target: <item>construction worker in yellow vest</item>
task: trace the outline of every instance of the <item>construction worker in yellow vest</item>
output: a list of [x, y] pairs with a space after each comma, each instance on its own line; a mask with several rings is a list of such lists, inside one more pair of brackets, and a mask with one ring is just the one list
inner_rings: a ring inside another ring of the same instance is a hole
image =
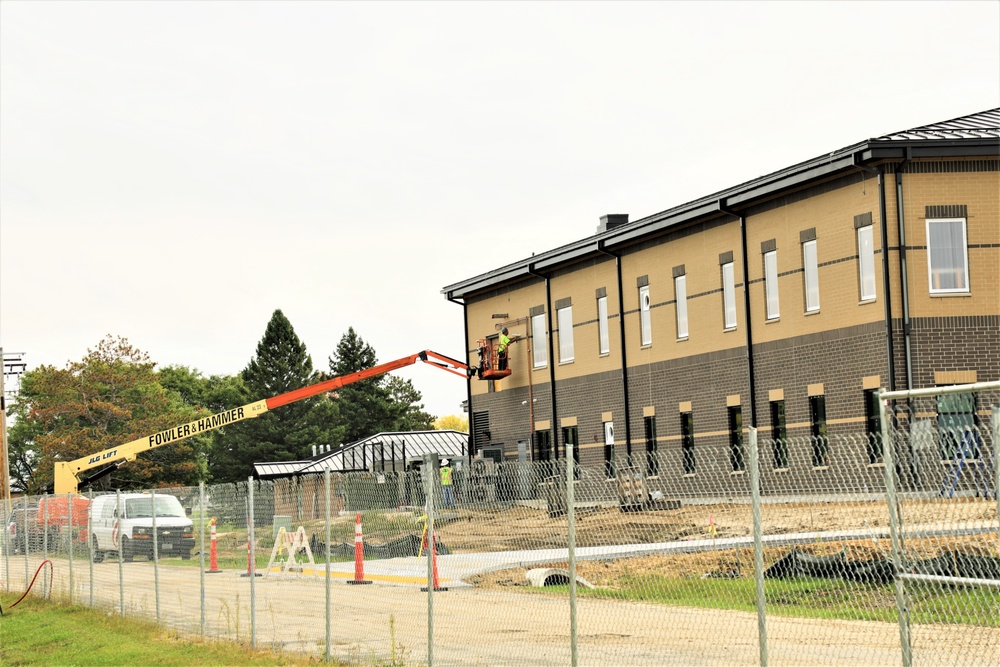
[[511, 340], [508, 336], [508, 329], [503, 327], [499, 336], [497, 350], [498, 370], [506, 370], [508, 364], [507, 349], [511, 342]]
[[440, 475], [442, 488], [443, 506], [446, 508], [454, 507], [453, 477], [453, 469], [449, 464], [449, 459], [442, 459], [440, 466]]

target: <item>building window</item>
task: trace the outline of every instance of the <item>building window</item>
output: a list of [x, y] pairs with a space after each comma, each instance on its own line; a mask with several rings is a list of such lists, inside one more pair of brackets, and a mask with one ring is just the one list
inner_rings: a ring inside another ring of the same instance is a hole
[[[968, 459], [979, 459], [981, 454], [979, 439], [976, 435], [975, 412], [975, 398], [973, 393], [943, 394], [937, 398], [938, 426], [942, 460], [953, 461], [960, 452]], [[965, 448], [963, 453], [960, 447]]]
[[859, 266], [860, 292], [861, 300], [872, 300], [876, 298], [876, 280], [873, 235], [873, 226], [870, 224], [857, 228], [857, 235]]
[[599, 332], [599, 354], [606, 355], [610, 353], [609, 326], [607, 296], [598, 297], [597, 304]]
[[829, 465], [829, 461], [826, 414], [825, 405], [825, 396], [821, 395], [809, 396], [811, 433], [812, 437], [813, 461], [813, 467], [824, 467]]
[[545, 312], [537, 313], [531, 316], [532, 336], [533, 367], [538, 368], [546, 366], [547, 362], [546, 323]]
[[969, 293], [968, 260], [965, 218], [931, 219], [926, 220], [927, 236], [929, 280], [930, 284], [930, 293]]
[[645, 438], [647, 461], [647, 476], [657, 476], [659, 473], [659, 463], [657, 451], [656, 428], [656, 423], [655, 416], [648, 416], [644, 418]]
[[803, 262], [804, 272], [805, 306], [806, 312], [815, 312], [820, 310], [817, 244], [816, 240], [812, 239], [802, 243]]
[[578, 429], [575, 425], [571, 427], [564, 427], [562, 431], [564, 446], [564, 451], [567, 451], [567, 445], [572, 445], [573, 451], [574, 475], [574, 479], [579, 479], [580, 471], [579, 465], [580, 463], [580, 450], [578, 440]]
[[534, 444], [533, 461], [552, 461], [551, 434], [549, 430], [544, 430], [534, 432]]
[[677, 327], [677, 335], [678, 339], [686, 339], [689, 333], [688, 328], [688, 319], [686, 289], [686, 275], [679, 275], [674, 278], [675, 295]]
[[864, 389], [864, 396], [867, 448], [868, 459], [870, 464], [881, 463], [883, 459], [881, 423], [878, 399], [879, 389]]
[[772, 250], [764, 253], [765, 285], [766, 307], [766, 316], [768, 320], [780, 318], [779, 308], [778, 277], [778, 272], [776, 250]]
[[639, 288], [641, 345], [646, 346], [652, 343], [651, 333], [650, 297], [649, 286], [646, 285]]
[[680, 414], [681, 424], [682, 463], [684, 474], [695, 474], [696, 467], [695, 462], [693, 416], [693, 412], [684, 412]]
[[771, 424], [771, 432], [773, 452], [773, 464], [775, 469], [787, 469], [789, 465], [788, 460], [788, 449], [785, 404], [784, 399], [770, 402]]
[[572, 306], [568, 305], [557, 310], [557, 319], [559, 330], [559, 354], [561, 363], [573, 362], [574, 356], [573, 323]]
[[741, 406], [728, 406], [728, 413], [729, 440], [730, 448], [732, 471], [746, 471], [746, 465], [742, 428], [742, 415]]
[[722, 265], [723, 298], [724, 312], [724, 325], [725, 329], [734, 329], [737, 325], [737, 317], [735, 289], [735, 285], [734, 262], [729, 262]]
[[606, 476], [613, 479], [616, 475], [614, 457], [614, 429], [613, 422], [604, 422], [603, 425], [605, 446], [604, 444], [604, 457]]

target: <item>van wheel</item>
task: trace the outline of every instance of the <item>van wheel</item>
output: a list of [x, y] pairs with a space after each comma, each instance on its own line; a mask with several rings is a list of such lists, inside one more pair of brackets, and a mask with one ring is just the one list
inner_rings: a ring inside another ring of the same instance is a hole
[[99, 563], [103, 562], [104, 558], [104, 552], [99, 550], [96, 536], [92, 538], [92, 563]]
[[122, 555], [122, 560], [125, 562], [133, 562], [133, 548], [128, 537], [122, 536], [120, 538], [120, 547]]

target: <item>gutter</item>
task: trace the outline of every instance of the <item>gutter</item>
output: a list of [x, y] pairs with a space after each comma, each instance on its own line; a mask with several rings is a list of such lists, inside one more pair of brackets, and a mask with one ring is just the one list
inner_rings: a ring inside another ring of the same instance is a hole
[[887, 367], [889, 391], [895, 391], [895, 368], [890, 288], [889, 267], [888, 233], [886, 221], [886, 213], [884, 171], [881, 167], [877, 169], [861, 163], [859, 154], [855, 154], [854, 166], [861, 171], [877, 175], [880, 223], [880, 241], [882, 249], [882, 273], [884, 297], [884, 306], [887, 348]]
[[722, 212], [737, 218], [740, 224], [740, 236], [742, 269], [743, 277], [744, 315], [746, 326], [747, 365], [749, 384], [750, 408], [751, 427], [756, 428], [758, 424], [755, 373], [755, 361], [753, 349], [752, 322], [751, 312], [746, 223], [746, 216], [727, 207], [726, 199], [719, 199], [718, 204], [718, 210]]
[[632, 457], [632, 444], [630, 398], [628, 379], [628, 370], [625, 337], [625, 323], [621, 255], [605, 249], [605, 240], [599, 240], [597, 247], [598, 251], [615, 259], [616, 263], [617, 286], [619, 309], [619, 317], [620, 343], [622, 378], [625, 418], [626, 460], [629, 467], [633, 466]]
[[[469, 420], [469, 437], [467, 457], [468, 457], [468, 464], [471, 470], [471, 464], [476, 452], [476, 439], [474, 425], [471, 386], [471, 377], [466, 380], [467, 401]], [[452, 292], [448, 291], [446, 295], [448, 301], [463, 307], [463, 319], [465, 340], [467, 346], [469, 341], [469, 328], [467, 310], [467, 305], [464, 300], [460, 301], [456, 299], [452, 296]], [[404, 469], [405, 467], [405, 443], [404, 445]], [[466, 356], [468, 360], [468, 350], [466, 350]]]
[[550, 429], [552, 433], [553, 460], [558, 460], [559, 452], [557, 434], [557, 396], [555, 372], [555, 363], [553, 337], [552, 333], [553, 329], [551, 302], [551, 288], [549, 276], [535, 272], [535, 264], [528, 264], [527, 269], [528, 274], [543, 279], [545, 283], [547, 324], [549, 330], [547, 335], [548, 343], [548, 359], [550, 382], [551, 420]]

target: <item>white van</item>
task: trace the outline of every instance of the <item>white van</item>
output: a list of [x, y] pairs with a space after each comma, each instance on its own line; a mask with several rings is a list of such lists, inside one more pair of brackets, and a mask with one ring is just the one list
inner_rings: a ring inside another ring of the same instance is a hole
[[[116, 558], [120, 548], [123, 561], [132, 561], [135, 555], [145, 555], [149, 560], [153, 560], [153, 495], [145, 493], [120, 494], [121, 508], [121, 517], [118, 512], [117, 495], [111, 494], [95, 497], [91, 505], [91, 521], [94, 562], [101, 562], [107, 552], [113, 552]], [[155, 494], [155, 508], [157, 548], [159, 556], [178, 555], [183, 559], [189, 559], [195, 543], [193, 525], [176, 497], [165, 494]]]

